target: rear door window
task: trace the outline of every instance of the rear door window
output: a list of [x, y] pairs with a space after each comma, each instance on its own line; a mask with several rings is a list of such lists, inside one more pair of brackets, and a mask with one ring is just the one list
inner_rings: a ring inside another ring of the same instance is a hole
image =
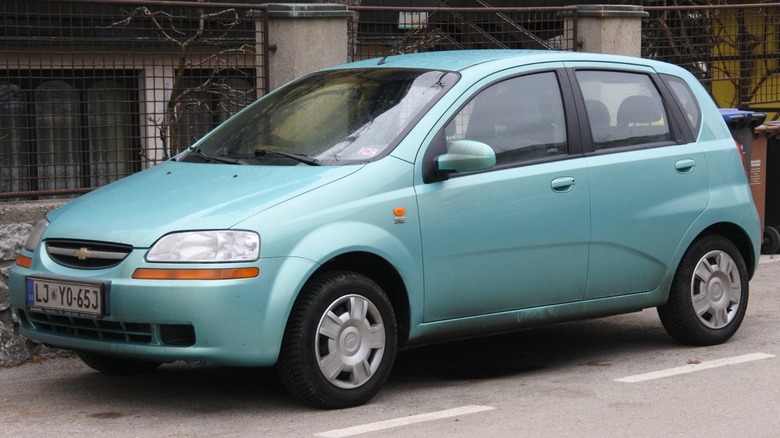
[[669, 122], [660, 93], [649, 76], [645, 74], [628, 72], [577, 70], [575, 74], [584, 100], [594, 148], [596, 150], [673, 141]]

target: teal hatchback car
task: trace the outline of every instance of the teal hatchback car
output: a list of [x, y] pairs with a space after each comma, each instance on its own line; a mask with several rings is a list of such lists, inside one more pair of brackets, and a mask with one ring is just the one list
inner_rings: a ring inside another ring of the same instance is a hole
[[11, 271], [12, 306], [24, 337], [76, 352], [87, 365], [109, 374], [144, 373], [172, 360], [240, 366], [276, 366], [289, 391], [307, 404], [328, 408], [355, 406], [370, 400], [386, 381], [399, 348], [657, 307], [662, 324], [675, 339], [688, 344], [709, 345], [724, 342], [736, 332], [746, 312], [749, 280], [756, 270], [761, 236], [741, 153], [711, 98], [693, 76], [676, 66], [635, 58], [556, 52], [484, 50], [401, 55], [338, 66], [307, 75], [267, 95], [170, 160], [81, 197], [56, 210], [36, 226]]

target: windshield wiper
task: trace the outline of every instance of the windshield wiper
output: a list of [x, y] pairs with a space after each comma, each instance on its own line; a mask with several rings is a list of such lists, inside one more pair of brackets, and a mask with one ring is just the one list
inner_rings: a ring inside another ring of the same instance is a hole
[[290, 153], [267, 149], [255, 149], [254, 154], [255, 158], [261, 158], [267, 156], [272, 156], [274, 155], [286, 157], [311, 166], [319, 166], [321, 165], [318, 160], [305, 155], [300, 154], [296, 154]]
[[243, 165], [248, 163], [240, 159], [236, 158], [221, 156], [215, 156], [209, 155], [204, 152], [199, 148], [195, 148], [191, 153], [193, 155], [197, 157], [202, 159], [207, 162], [216, 162], [228, 164], [234, 164]]

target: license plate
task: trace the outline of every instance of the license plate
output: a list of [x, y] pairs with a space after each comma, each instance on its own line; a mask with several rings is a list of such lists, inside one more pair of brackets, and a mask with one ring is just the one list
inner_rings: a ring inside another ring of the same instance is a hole
[[106, 299], [107, 283], [72, 282], [67, 280], [44, 278], [27, 278], [27, 304], [30, 309], [53, 313], [70, 314], [93, 317], [98, 317], [106, 314], [107, 306]]

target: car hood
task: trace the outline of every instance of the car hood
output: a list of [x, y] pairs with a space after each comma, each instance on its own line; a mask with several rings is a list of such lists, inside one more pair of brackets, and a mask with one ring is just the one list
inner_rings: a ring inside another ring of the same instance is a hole
[[321, 167], [317, 166], [263, 166], [187, 163], [169, 161], [104, 187], [74, 200], [49, 214], [50, 224], [43, 238], [65, 238], [128, 244], [138, 248], [148, 248], [165, 233], [183, 230], [226, 229], [270, 207], [344, 177], [358, 170], [362, 166]]

